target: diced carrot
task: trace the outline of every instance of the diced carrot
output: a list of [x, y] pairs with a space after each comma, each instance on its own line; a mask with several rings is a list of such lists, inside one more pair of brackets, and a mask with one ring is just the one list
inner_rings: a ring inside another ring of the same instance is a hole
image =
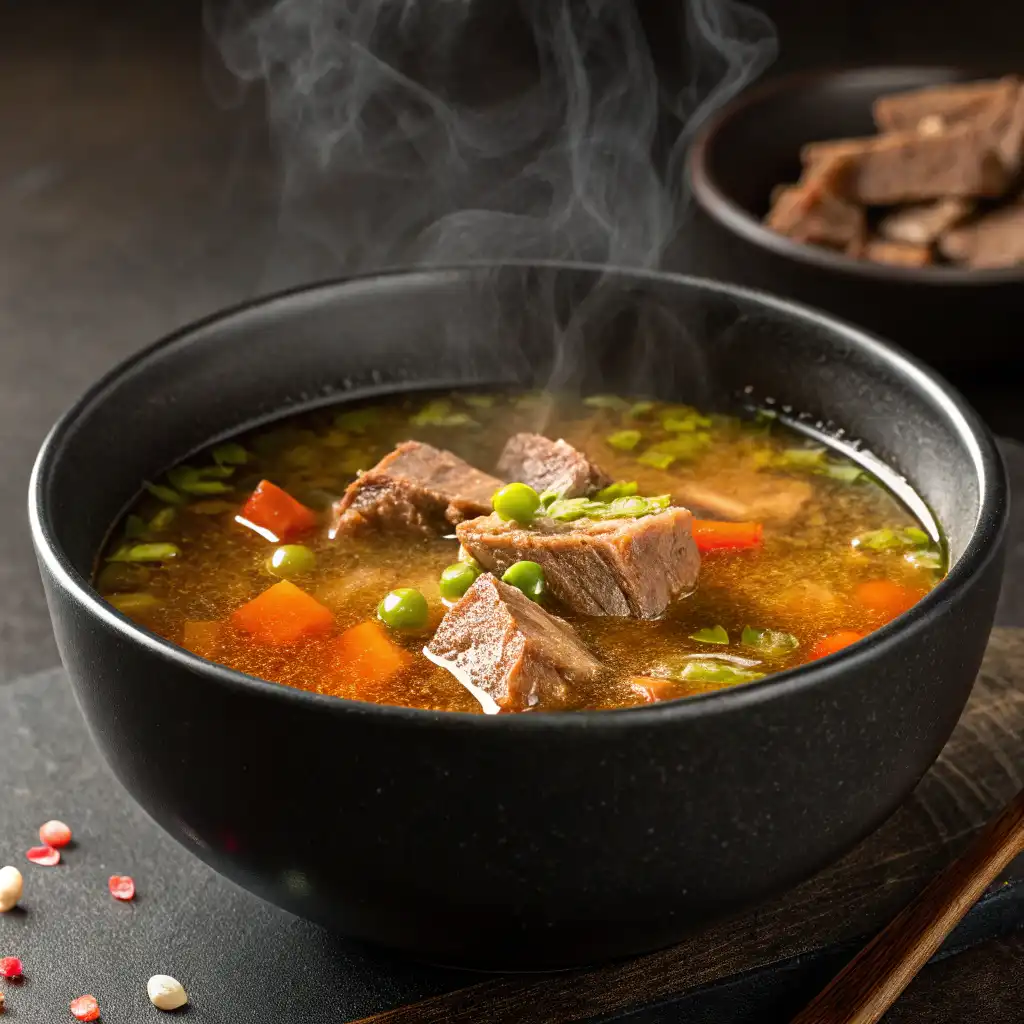
[[811, 650], [809, 656], [811, 660], [822, 658], [835, 653], [862, 639], [864, 634], [850, 630], [846, 630], [835, 633], [820, 640]]
[[299, 502], [285, 491], [268, 480], [262, 480], [248, 499], [240, 514], [240, 519], [274, 536], [267, 538], [276, 541], [289, 541], [313, 528], [317, 522], [316, 513]]
[[335, 672], [354, 687], [353, 696], [357, 699], [373, 699], [375, 689], [380, 687], [399, 671], [411, 664], [412, 658], [408, 652], [393, 642], [379, 623], [368, 620], [344, 631], [332, 644], [335, 657]]
[[633, 677], [629, 680], [631, 691], [645, 703], [653, 703], [665, 700], [673, 699], [682, 695], [680, 685], [672, 680], [654, 677], [639, 676]]
[[184, 623], [183, 632], [182, 646], [200, 657], [211, 659], [215, 657], [218, 651], [223, 624], [218, 621], [188, 621]]
[[854, 596], [858, 603], [874, 615], [882, 624], [887, 623], [912, 607], [923, 595], [923, 591], [914, 591], [888, 579], [880, 579], [860, 583], [854, 589]]
[[718, 550], [737, 550], [755, 548], [763, 542], [763, 524], [754, 522], [734, 522], [698, 520], [694, 519], [692, 527], [692, 531], [698, 550], [702, 553]]
[[303, 638], [321, 635], [330, 631], [334, 623], [334, 616], [330, 610], [288, 580], [282, 580], [236, 610], [231, 617], [231, 625], [252, 635], [257, 642], [271, 646], [293, 643]]

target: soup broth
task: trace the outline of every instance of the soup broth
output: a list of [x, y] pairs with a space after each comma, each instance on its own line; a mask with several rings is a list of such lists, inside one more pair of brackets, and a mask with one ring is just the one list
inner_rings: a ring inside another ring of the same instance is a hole
[[[114, 531], [97, 567], [96, 586], [102, 595], [138, 623], [202, 656], [253, 676], [323, 694], [420, 708], [462, 711], [608, 709], [683, 697], [749, 682], [838, 650], [903, 612], [935, 585], [945, 571], [941, 547], [895, 497], [853, 463], [762, 414], [751, 420], [704, 414], [687, 406], [609, 396], [569, 399], [541, 393], [460, 393], [411, 395], [301, 414], [195, 456], [146, 488]], [[654, 523], [665, 504], [692, 510], [700, 564], [697, 582], [654, 616], [581, 613], [547, 589], [538, 607], [566, 622], [601, 669], [576, 675], [552, 701], [542, 691], [528, 702], [487, 703], [465, 677], [422, 652], [458, 595], [442, 598], [441, 573], [460, 557], [455, 530], [339, 529], [336, 503], [348, 485], [404, 441], [422, 441], [494, 476], [508, 438], [525, 431], [563, 440], [595, 463], [616, 484], [573, 506], [548, 493], [535, 515], [564, 511], [563, 528], [606, 514], [617, 497], [623, 510], [647, 509], [624, 522]], [[268, 480], [307, 511], [283, 530], [245, 517], [250, 494]], [[411, 587], [426, 600], [426, 621], [406, 629], [377, 610], [385, 594]], [[300, 609], [310, 622], [293, 636], [273, 629]], [[635, 499], [669, 496], [645, 506]], [[249, 604], [277, 586], [261, 605]]]

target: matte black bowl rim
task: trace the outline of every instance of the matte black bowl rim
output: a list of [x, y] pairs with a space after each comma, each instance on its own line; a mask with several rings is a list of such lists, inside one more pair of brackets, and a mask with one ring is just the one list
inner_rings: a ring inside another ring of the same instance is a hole
[[[894, 652], [904, 632], [915, 632], [943, 613], [951, 596], [982, 570], [998, 548], [996, 542], [1005, 527], [1007, 487], [1002, 459], [987, 428], [958, 394], [915, 358], [860, 329], [805, 306], [749, 289], [683, 274], [554, 261], [508, 260], [419, 269], [393, 268], [327, 280], [291, 288], [244, 302], [186, 325], [122, 361], [90, 387], [55, 424], [43, 442], [32, 471], [29, 489], [29, 517], [32, 536], [45, 568], [80, 607], [131, 641], [188, 671], [197, 672], [224, 687], [300, 702], [331, 712], [360, 713], [415, 727], [569, 730], [641, 726], [759, 704], [780, 695], [822, 685], [841, 674], [866, 669], [872, 660]], [[968, 444], [979, 481], [979, 513], [964, 552], [944, 579], [908, 612], [849, 648], [811, 664], [773, 674], [760, 681], [646, 707], [535, 714], [483, 715], [466, 712], [435, 711], [377, 704], [318, 694], [254, 677], [201, 658], [133, 622], [100, 597], [58, 546], [51, 526], [52, 510], [43, 502], [43, 486], [62, 447], [63, 438], [77, 419], [112, 383], [138, 363], [202, 328], [303, 295], [357, 285], [371, 286], [375, 280], [442, 276], [500, 269], [504, 267], [607, 274], [626, 280], [668, 282], [764, 305], [784, 315], [815, 323], [828, 331], [845, 335], [929, 393]]]
[[801, 91], [814, 90], [824, 83], [845, 80], [886, 82], [892, 75], [932, 73], [949, 76], [963, 75], [966, 69], [950, 66], [907, 65], [807, 72], [779, 77], [745, 91], [707, 119], [694, 140], [687, 157], [688, 178], [693, 195], [706, 212], [731, 232], [762, 248], [768, 249], [780, 256], [839, 272], [877, 280], [902, 281], [927, 285], [964, 287], [1005, 282], [1024, 282], [1024, 267], [972, 270], [941, 266], [926, 268], [895, 266], [860, 260], [826, 248], [798, 242], [770, 229], [722, 191], [709, 168], [708, 154], [716, 143], [718, 135], [738, 116], [768, 100]]

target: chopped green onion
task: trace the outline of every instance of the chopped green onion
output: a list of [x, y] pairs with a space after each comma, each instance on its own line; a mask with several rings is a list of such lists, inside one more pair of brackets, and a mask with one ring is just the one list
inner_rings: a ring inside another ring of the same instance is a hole
[[630, 404], [624, 399], [615, 395], [599, 395], [586, 396], [583, 400], [583, 404], [590, 408], [617, 411], [625, 411], [630, 408]]
[[639, 456], [637, 461], [642, 464], [647, 465], [660, 470], [666, 470], [675, 462], [677, 457], [675, 455], [651, 449]]
[[173, 505], [181, 504], [184, 499], [177, 491], [170, 487], [164, 485], [147, 482], [143, 484], [147, 491], [155, 497], [164, 502]]
[[334, 417], [334, 425], [341, 430], [357, 433], [365, 433], [368, 428], [376, 424], [380, 417], [379, 410], [372, 408], [363, 408], [345, 411]]
[[858, 466], [851, 464], [845, 464], [830, 462], [824, 467], [823, 474], [834, 480], [844, 483], [852, 483], [856, 482], [864, 476], [864, 471]]
[[729, 664], [713, 660], [695, 659], [688, 662], [679, 676], [680, 680], [731, 685], [751, 682], [763, 678], [765, 673], [759, 672], [744, 668], [739, 668]]
[[[178, 466], [169, 471], [167, 475], [170, 482], [178, 490], [188, 494], [203, 495], [225, 493], [231, 489], [221, 481], [205, 478], [211, 475], [210, 470], [222, 467], [207, 467], [202, 469], [186, 466]], [[231, 472], [230, 467], [223, 467]]]
[[748, 626], [743, 629], [741, 637], [741, 644], [759, 651], [770, 656], [782, 655], [798, 649], [800, 645], [798, 639], [791, 634], [770, 629], [758, 629]]
[[113, 595], [106, 598], [109, 603], [120, 611], [127, 615], [142, 614], [152, 611], [161, 605], [162, 601], [154, 595], [143, 592], [137, 593], [126, 593]]
[[180, 549], [173, 543], [145, 543], [136, 545], [124, 545], [117, 549], [114, 554], [108, 557], [107, 562], [163, 562], [171, 560], [180, 555]]
[[410, 418], [410, 424], [417, 427], [446, 427], [478, 425], [467, 413], [453, 412], [452, 403], [446, 399], [438, 399], [427, 403], [421, 410]]
[[146, 536], [148, 530], [146, 522], [141, 516], [135, 514], [131, 514], [126, 517], [124, 525], [124, 536], [128, 539], [138, 539]]
[[777, 466], [788, 468], [807, 468], [816, 470], [825, 466], [826, 456], [826, 449], [821, 447], [813, 448], [787, 449], [780, 453], [777, 459]]
[[934, 570], [938, 570], [942, 568], [942, 556], [940, 552], [935, 550], [915, 550], [905, 554], [904, 559], [916, 568]]
[[656, 407], [657, 403], [653, 401], [639, 401], [632, 404], [628, 411], [628, 415], [632, 418], [641, 418], [653, 411]]
[[690, 635], [690, 639], [698, 642], [711, 644], [726, 645], [730, 642], [726, 629], [719, 625], [699, 630], [695, 633]]
[[605, 507], [604, 503], [581, 497], [569, 499], [559, 499], [549, 504], [544, 512], [545, 516], [557, 521], [568, 522], [591, 516]]
[[[635, 495], [638, 493], [638, 486], [636, 481], [619, 481], [613, 483], [598, 491], [595, 495], [595, 500], [605, 502], [609, 502], [617, 498]], [[542, 505], [545, 497], [542, 494]]]
[[552, 503], [544, 513], [547, 517], [558, 521], [569, 522], [584, 518], [603, 520], [623, 518], [638, 518], [662, 511], [670, 505], [671, 495], [662, 495], [651, 497], [632, 495], [614, 499], [610, 503], [584, 498], [561, 499]]
[[544, 509], [548, 508], [551, 504], [560, 498], [560, 493], [553, 490], [548, 490], [540, 494], [540, 507]]
[[641, 432], [637, 430], [629, 429], [615, 432], [606, 438], [606, 442], [612, 447], [621, 451], [631, 451], [638, 445], [642, 438]]
[[466, 403], [472, 407], [480, 409], [487, 409], [493, 407], [496, 400], [494, 396], [483, 394], [471, 394], [463, 396]]
[[212, 457], [217, 464], [240, 465], [247, 463], [250, 456], [243, 446], [235, 442], [229, 442], [216, 446], [212, 451]]
[[670, 408], [664, 412], [661, 419], [661, 424], [664, 429], [671, 432], [693, 432], [711, 427], [712, 420], [691, 407], [683, 406]]
[[176, 514], [176, 508], [168, 506], [161, 509], [150, 519], [149, 525], [149, 529], [155, 532], [161, 532], [169, 527], [175, 518]]
[[687, 459], [694, 458], [706, 449], [712, 440], [709, 433], [701, 431], [687, 434], [679, 434], [669, 439], [656, 443], [650, 450], [658, 453], [667, 454], [680, 458]]
[[911, 526], [903, 529], [902, 533], [908, 542], [916, 546], [924, 547], [931, 543], [931, 539], [927, 533], [918, 527]]

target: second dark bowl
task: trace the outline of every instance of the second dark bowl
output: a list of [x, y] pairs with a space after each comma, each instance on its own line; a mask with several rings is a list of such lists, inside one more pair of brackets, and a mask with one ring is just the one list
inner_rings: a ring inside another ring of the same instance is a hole
[[1021, 356], [1019, 323], [1024, 311], [1024, 268], [978, 271], [948, 267], [904, 268], [868, 263], [823, 248], [795, 242], [761, 225], [773, 186], [796, 181], [800, 173], [799, 149], [807, 142], [876, 134], [870, 108], [877, 97], [891, 92], [989, 77], [982, 73], [947, 67], [885, 67], [846, 71], [826, 71], [782, 77], [745, 92], [709, 120], [698, 135], [688, 155], [687, 175], [708, 242], [702, 247], [703, 272], [767, 290], [819, 307], [899, 342], [931, 364], [951, 372]]
[[[791, 304], [696, 279], [572, 266], [511, 265], [377, 275], [275, 297], [196, 325], [143, 352], [96, 385], [53, 430], [35, 466], [30, 503], [31, 523], [59, 647], [92, 736], [123, 785], [168, 833], [225, 876], [282, 907], [354, 936], [436, 962], [495, 968], [550, 968], [584, 964], [667, 945], [703, 923], [799, 882], [849, 849], [893, 813], [938, 755], [966, 702], [986, 644], [999, 588], [1007, 496], [1001, 462], [988, 431], [954, 393], [921, 366], [864, 334]], [[130, 622], [91, 590], [89, 572], [109, 526], [145, 480], [215, 439], [298, 408], [445, 382], [621, 390], [727, 408], [739, 398], [770, 398], [843, 425], [912, 482], [946, 528], [954, 564], [948, 578], [908, 613], [838, 656], [739, 688], [644, 709], [485, 717], [344, 701], [255, 679], [202, 660]]]

